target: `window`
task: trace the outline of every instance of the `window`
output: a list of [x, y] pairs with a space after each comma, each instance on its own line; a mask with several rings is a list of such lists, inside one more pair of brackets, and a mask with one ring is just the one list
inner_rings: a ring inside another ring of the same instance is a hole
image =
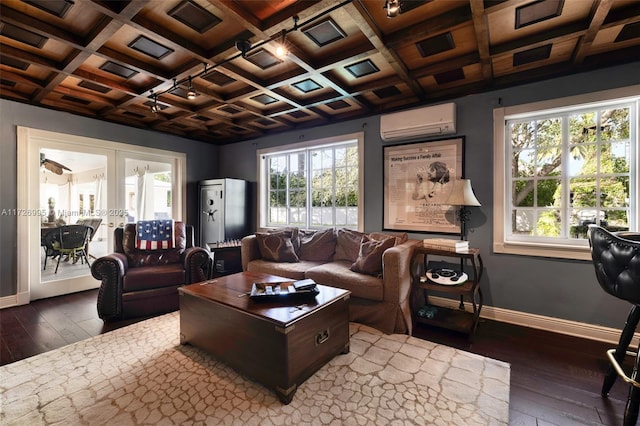
[[[495, 181], [494, 248], [496, 252], [585, 259], [589, 258], [587, 231], [589, 224], [598, 224], [612, 231], [638, 230], [638, 148], [638, 105], [640, 97], [628, 97], [630, 90], [624, 90], [625, 98], [616, 91], [543, 103], [494, 110], [495, 138], [494, 154], [498, 168]], [[591, 102], [588, 98], [593, 96], [599, 101]]]
[[363, 139], [363, 133], [348, 135], [258, 151], [260, 202], [260, 215], [259, 222], [261, 227], [271, 227], [294, 226], [302, 228], [318, 228], [339, 226], [359, 229], [362, 223], [362, 185], [364, 181], [360, 167]]

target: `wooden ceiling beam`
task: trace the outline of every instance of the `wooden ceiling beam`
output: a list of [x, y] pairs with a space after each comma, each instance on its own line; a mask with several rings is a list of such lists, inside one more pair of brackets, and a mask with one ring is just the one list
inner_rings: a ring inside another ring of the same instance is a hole
[[484, 0], [470, 0], [470, 4], [472, 13], [472, 17], [481, 68], [483, 78], [487, 84], [490, 84], [493, 78], [493, 72], [489, 46], [490, 46], [489, 27], [488, 29], [487, 14], [484, 5]]
[[590, 22], [589, 27], [583, 36], [581, 37], [574, 50], [573, 56], [572, 60], [574, 64], [578, 64], [582, 63], [588, 52], [597, 34], [601, 28], [610, 10], [614, 0], [595, 0], [595, 1], [590, 14]]

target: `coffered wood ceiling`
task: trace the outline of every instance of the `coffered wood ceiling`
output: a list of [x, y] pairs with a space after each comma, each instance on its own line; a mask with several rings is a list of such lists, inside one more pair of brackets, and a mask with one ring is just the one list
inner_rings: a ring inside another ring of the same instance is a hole
[[[214, 144], [225, 144], [298, 128], [315, 126], [437, 102], [470, 94], [637, 60], [640, 56], [640, 0], [407, 0], [402, 3], [403, 12], [395, 18], [387, 18], [383, 0], [161, 0], [102, 1], [98, 0], [2, 0], [0, 7], [0, 96], [4, 98], [140, 128], [152, 129]], [[275, 55], [284, 33], [289, 54], [281, 60]], [[197, 96], [188, 100], [189, 78]], [[156, 96], [158, 112], [152, 112]]]

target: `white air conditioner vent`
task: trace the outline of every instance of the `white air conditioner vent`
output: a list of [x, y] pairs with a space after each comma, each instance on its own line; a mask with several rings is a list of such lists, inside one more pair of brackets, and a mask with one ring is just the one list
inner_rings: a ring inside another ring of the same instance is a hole
[[455, 103], [449, 103], [382, 115], [380, 123], [380, 133], [383, 141], [398, 141], [402, 140], [406, 141], [418, 139], [428, 136], [442, 134], [450, 134], [456, 132], [456, 107]]

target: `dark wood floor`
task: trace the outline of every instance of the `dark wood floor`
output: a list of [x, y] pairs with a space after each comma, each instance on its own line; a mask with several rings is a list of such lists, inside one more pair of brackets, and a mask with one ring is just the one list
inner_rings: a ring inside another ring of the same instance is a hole
[[[607, 363], [604, 351], [612, 345], [487, 320], [481, 323], [474, 343], [470, 347], [465, 336], [452, 332], [420, 326], [413, 335], [511, 363], [510, 425], [562, 425], [621, 425], [628, 386], [618, 379], [608, 399], [600, 397], [600, 388]], [[0, 365], [6, 364], [130, 324], [136, 320], [105, 324], [97, 317], [96, 304], [97, 290], [93, 290], [70, 295], [36, 301], [27, 305], [0, 310]]]

